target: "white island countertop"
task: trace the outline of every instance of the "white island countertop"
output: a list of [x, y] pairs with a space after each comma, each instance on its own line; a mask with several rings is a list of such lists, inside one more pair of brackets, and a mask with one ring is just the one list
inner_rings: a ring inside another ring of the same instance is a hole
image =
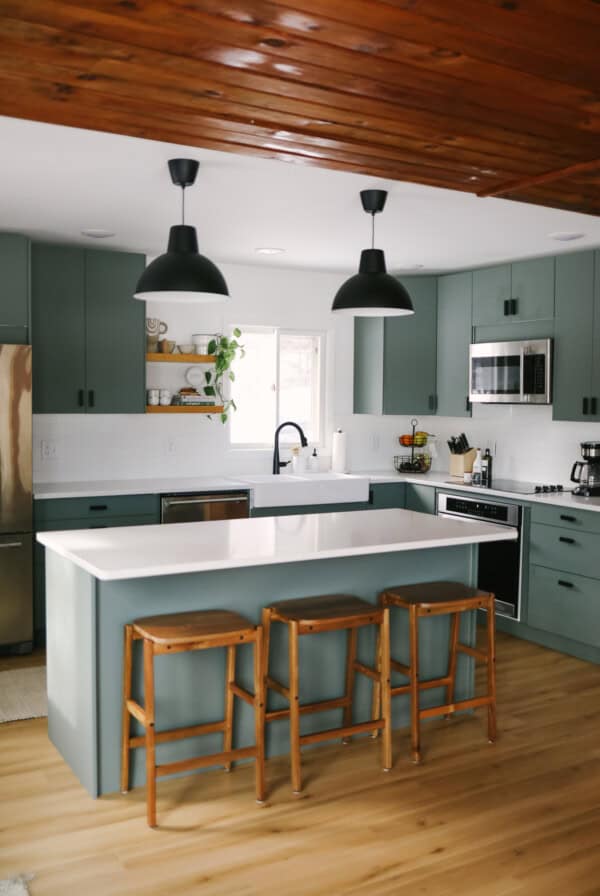
[[517, 529], [484, 523], [449, 519], [398, 509], [375, 510], [254, 518], [207, 522], [37, 533], [37, 540], [47, 548], [72, 562], [100, 580], [116, 580], [177, 574], [403, 551], [410, 551], [517, 539]]

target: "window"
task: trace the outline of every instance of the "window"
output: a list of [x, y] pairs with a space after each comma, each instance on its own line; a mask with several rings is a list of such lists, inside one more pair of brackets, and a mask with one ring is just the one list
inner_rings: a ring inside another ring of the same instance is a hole
[[[322, 395], [323, 333], [281, 330], [276, 328], [241, 328], [242, 334], [240, 341], [245, 346], [245, 357], [235, 362], [235, 381], [232, 385], [232, 394], [238, 409], [231, 416], [231, 443], [240, 446], [271, 446], [276, 426], [286, 420], [292, 420], [301, 426], [311, 444], [320, 443], [323, 405]], [[298, 443], [296, 431], [290, 428], [281, 433], [281, 443]]]

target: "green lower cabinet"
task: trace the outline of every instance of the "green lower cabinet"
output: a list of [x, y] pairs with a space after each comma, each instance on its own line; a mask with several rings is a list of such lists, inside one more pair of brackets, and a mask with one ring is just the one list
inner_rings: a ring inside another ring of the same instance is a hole
[[406, 486], [404, 482], [375, 484], [371, 484], [369, 504], [371, 509], [404, 508], [406, 500]]
[[540, 566], [533, 565], [530, 571], [529, 584], [528, 625], [559, 636], [600, 649], [600, 581], [590, 578]]
[[436, 510], [436, 490], [433, 486], [429, 486], [410, 483], [406, 483], [406, 509], [429, 514], [435, 514]]
[[331, 504], [303, 505], [276, 507], [271, 507], [251, 508], [250, 517], [265, 517], [287, 515], [294, 515], [324, 513], [334, 513], [365, 510], [372, 509], [371, 505], [367, 502], [349, 502], [351, 503]]

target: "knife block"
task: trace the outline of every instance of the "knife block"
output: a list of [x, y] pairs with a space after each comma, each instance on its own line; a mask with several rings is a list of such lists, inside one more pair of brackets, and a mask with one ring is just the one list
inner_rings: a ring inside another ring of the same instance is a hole
[[472, 448], [463, 454], [450, 454], [450, 461], [449, 472], [451, 476], [462, 478], [465, 472], [472, 472], [473, 464], [477, 453], [476, 449]]

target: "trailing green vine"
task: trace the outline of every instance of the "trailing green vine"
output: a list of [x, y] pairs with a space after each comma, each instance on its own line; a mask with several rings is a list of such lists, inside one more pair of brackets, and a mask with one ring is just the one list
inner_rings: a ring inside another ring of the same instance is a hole
[[233, 331], [233, 339], [229, 340], [226, 336], [218, 335], [208, 343], [208, 354], [216, 356], [213, 370], [205, 371], [205, 378], [204, 395], [218, 398], [218, 403], [224, 407], [220, 415], [221, 422], [226, 423], [230, 410], [238, 410], [233, 398], [227, 398], [224, 393], [224, 378], [226, 374], [230, 382], [234, 382], [236, 376], [231, 368], [239, 351], [239, 357], [243, 358], [245, 354], [244, 347], [237, 341], [241, 336], [241, 331], [237, 327]]

